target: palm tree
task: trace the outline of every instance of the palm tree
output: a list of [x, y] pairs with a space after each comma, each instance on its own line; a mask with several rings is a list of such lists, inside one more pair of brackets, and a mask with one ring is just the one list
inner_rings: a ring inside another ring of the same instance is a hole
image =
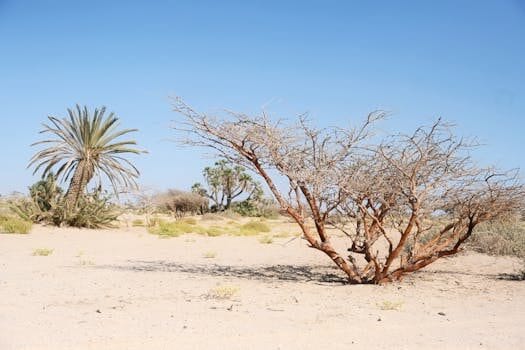
[[135, 180], [139, 175], [137, 168], [128, 160], [122, 156], [128, 154], [139, 154], [145, 152], [132, 147], [137, 143], [133, 140], [116, 141], [116, 139], [126, 134], [137, 131], [137, 129], [130, 129], [118, 130], [120, 120], [112, 112], [104, 119], [106, 108], [96, 109], [91, 117], [87, 108], [76, 105], [76, 109], [67, 109], [69, 118], [48, 117], [50, 124], [44, 123], [42, 133], [51, 134], [52, 138], [37, 142], [31, 145], [46, 145], [46, 147], [34, 154], [30, 161], [28, 167], [35, 166], [33, 174], [43, 169], [42, 178], [51, 173], [56, 166], [56, 176], [65, 182], [70, 181], [66, 196], [66, 201], [70, 207], [75, 206], [89, 183], [96, 174], [99, 178], [103, 174], [109, 179], [116, 194], [119, 186], [131, 187], [136, 186]]

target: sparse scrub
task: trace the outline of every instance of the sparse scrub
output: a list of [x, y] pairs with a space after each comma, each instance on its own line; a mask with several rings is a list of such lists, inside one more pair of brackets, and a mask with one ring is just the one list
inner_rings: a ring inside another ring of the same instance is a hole
[[54, 250], [53, 249], [43, 248], [38, 248], [34, 250], [32, 254], [34, 256], [48, 256], [52, 254]]
[[179, 221], [173, 221], [169, 222], [161, 220], [156, 224], [158, 225], [153, 226], [148, 229], [150, 233], [158, 235], [162, 237], [177, 237], [184, 234], [193, 233], [197, 234], [206, 235], [212, 237], [223, 235], [228, 232], [225, 232], [224, 228], [217, 226], [204, 227], [199, 225], [191, 224], [191, 220], [189, 224], [183, 220]]

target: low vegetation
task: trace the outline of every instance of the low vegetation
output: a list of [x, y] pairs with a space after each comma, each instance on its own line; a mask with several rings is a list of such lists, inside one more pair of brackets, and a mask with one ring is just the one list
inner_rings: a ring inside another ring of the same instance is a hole
[[251, 221], [247, 223], [242, 225], [239, 229], [239, 234], [244, 236], [257, 235], [261, 233], [266, 233], [271, 231], [271, 228], [266, 224], [260, 221]]
[[212, 289], [207, 293], [207, 297], [211, 299], [223, 300], [227, 300], [232, 298], [238, 294], [240, 290], [240, 288], [236, 286], [228, 285], [222, 285], [216, 287]]
[[264, 236], [263, 236], [259, 238], [259, 242], [262, 244], [269, 244], [273, 243], [273, 239], [272, 236], [266, 235]]
[[34, 256], [48, 256], [52, 254], [54, 250], [53, 249], [43, 248], [38, 248], [34, 250], [32, 254]]
[[31, 222], [17, 217], [5, 215], [0, 215], [0, 233], [23, 234], [29, 233], [32, 227], [32, 223]]
[[403, 301], [391, 301], [387, 300], [382, 302], [377, 304], [377, 305], [380, 310], [387, 311], [397, 311], [401, 310], [404, 303]]
[[514, 256], [523, 260], [525, 265], [525, 221], [512, 220], [507, 222], [503, 221], [489, 223], [485, 223], [479, 226], [475, 234], [472, 238], [469, 244], [476, 251], [492, 255], [505, 256]]
[[203, 254], [203, 256], [204, 258], [211, 259], [216, 257], [217, 255], [218, 254], [214, 251], [208, 251]]

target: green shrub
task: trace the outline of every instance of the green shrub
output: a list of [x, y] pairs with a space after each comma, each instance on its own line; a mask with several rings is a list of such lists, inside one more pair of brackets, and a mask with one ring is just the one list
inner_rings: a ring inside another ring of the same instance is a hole
[[270, 227], [266, 224], [262, 222], [258, 221], [251, 221], [241, 226], [239, 230], [239, 234], [245, 236], [256, 235], [260, 233], [264, 233], [269, 232], [271, 231]]
[[26, 234], [30, 231], [32, 227], [32, 223], [29, 221], [14, 217], [4, 216], [0, 216], [0, 232], [5, 233], [11, 233]]
[[60, 200], [63, 191], [57, 184], [55, 175], [53, 173], [49, 173], [47, 177], [39, 181], [34, 184], [29, 188], [30, 196], [41, 211], [44, 212], [50, 211], [55, 204]]

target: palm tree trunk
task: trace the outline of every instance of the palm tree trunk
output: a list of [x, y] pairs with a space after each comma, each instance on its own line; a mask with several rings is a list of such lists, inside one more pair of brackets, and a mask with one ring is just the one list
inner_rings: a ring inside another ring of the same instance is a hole
[[69, 208], [72, 208], [76, 206], [81, 195], [83, 195], [88, 183], [90, 179], [88, 173], [87, 175], [87, 170], [82, 161], [80, 161], [76, 169], [70, 182], [68, 190], [66, 194], [66, 202]]

